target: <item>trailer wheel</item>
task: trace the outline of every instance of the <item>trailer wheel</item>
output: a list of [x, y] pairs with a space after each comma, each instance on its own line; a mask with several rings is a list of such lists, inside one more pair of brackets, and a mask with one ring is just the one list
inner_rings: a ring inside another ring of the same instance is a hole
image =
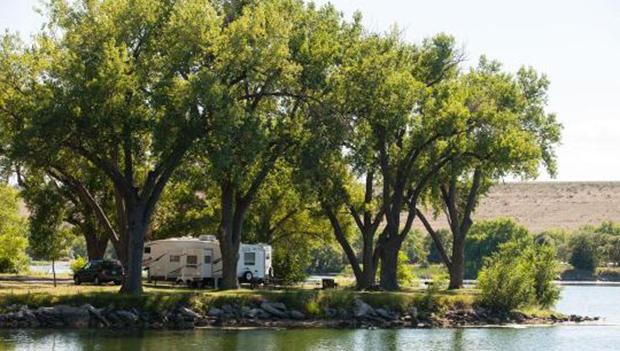
[[243, 278], [246, 282], [252, 282], [253, 280], [253, 274], [249, 271], [248, 271], [244, 273]]

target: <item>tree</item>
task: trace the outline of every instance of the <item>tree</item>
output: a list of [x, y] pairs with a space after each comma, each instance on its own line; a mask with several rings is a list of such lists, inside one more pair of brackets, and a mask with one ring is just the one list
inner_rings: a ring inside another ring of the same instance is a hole
[[593, 235], [588, 233], [576, 233], [570, 240], [571, 253], [569, 263], [575, 268], [589, 271], [590, 272], [594, 272], [598, 266], [600, 261], [600, 256], [598, 248], [595, 244]]
[[310, 106], [321, 99], [327, 75], [334, 64], [340, 45], [344, 40], [340, 14], [331, 6], [316, 8], [297, 1], [279, 0], [249, 2], [231, 14], [220, 45], [220, 69], [225, 72], [223, 94], [226, 98], [214, 119], [208, 138], [202, 145], [205, 156], [202, 161], [209, 177], [217, 186], [219, 194], [219, 227], [217, 233], [222, 252], [223, 264], [222, 289], [237, 288], [237, 257], [240, 243], [244, 236], [243, 228], [251, 206], [270, 173], [274, 170], [277, 164], [295, 152], [311, 115], [307, 113]]
[[[3, 108], [2, 118], [9, 121], [18, 131], [11, 147], [15, 157], [23, 159], [38, 159], [38, 164], [62, 167], [61, 157], [86, 162], [106, 176], [112, 186], [118, 202], [119, 230], [116, 234], [126, 245], [126, 276], [121, 291], [128, 293], [141, 293], [141, 264], [144, 239], [157, 203], [170, 177], [196, 139], [207, 130], [207, 121], [218, 103], [218, 85], [213, 68], [216, 60], [214, 53], [218, 38], [223, 26], [223, 17], [211, 3], [197, 0], [176, 2], [167, 1], [123, 0], [66, 2], [56, 0], [49, 2], [48, 13], [49, 22], [30, 48], [14, 44], [4, 45], [1, 57], [12, 69], [1, 73], [2, 94], [0, 104]], [[106, 218], [105, 213], [93, 205], [93, 210], [100, 212], [97, 218]]]
[[52, 260], [53, 285], [56, 286], [56, 280], [55, 261], [67, 256], [72, 236], [70, 229], [63, 225], [64, 213], [64, 208], [59, 204], [62, 204], [62, 197], [55, 188], [56, 184], [52, 183], [48, 183], [43, 187], [39, 188], [36, 192], [31, 189], [26, 198], [30, 208], [29, 227], [30, 232], [29, 239], [30, 246], [33, 256], [39, 259]]
[[438, 238], [442, 245], [435, 245], [433, 236], [427, 235], [426, 240], [426, 245], [425, 245], [428, 250], [428, 254], [427, 259], [429, 263], [436, 263], [443, 264], [443, 259], [439, 251], [438, 247], [444, 248], [444, 252], [451, 252], [452, 248], [451, 247], [452, 243], [450, 239], [451, 233], [446, 229], [439, 229], [435, 231], [435, 237]]
[[28, 245], [26, 220], [20, 215], [18, 191], [5, 184], [0, 184], [0, 272], [5, 273], [15, 273], [27, 269], [28, 259], [26, 252]]
[[274, 276], [279, 280], [289, 283], [299, 282], [304, 280], [312, 260], [317, 258], [311, 254], [320, 248], [332, 245], [330, 225], [322, 215], [318, 204], [307, 197], [302, 187], [296, 186], [294, 179], [292, 167], [284, 162], [280, 161], [266, 179], [260, 191], [257, 195], [247, 216], [245, 230], [245, 241], [251, 243], [261, 242], [272, 245], [273, 251]]
[[[445, 99], [450, 88], [442, 83], [453, 75], [460, 58], [451, 37], [440, 35], [418, 46], [406, 43], [395, 32], [387, 35], [366, 34], [356, 41], [351, 39], [343, 63], [333, 75], [330, 108], [325, 113], [331, 116], [330, 128], [320, 128], [315, 131], [314, 145], [324, 145], [323, 150], [317, 146], [312, 149], [314, 154], [313, 171], [307, 178], [313, 180], [322, 206], [334, 229], [334, 233], [352, 267], [359, 289], [374, 285], [379, 259], [382, 265], [380, 285], [386, 290], [398, 289], [397, 272], [398, 253], [411, 228], [415, 214], [415, 204], [430, 179], [447, 161], [464, 124], [459, 111], [451, 108], [458, 106]], [[355, 223], [363, 241], [361, 257], [358, 261], [340, 222], [342, 218]], [[409, 215], [401, 224], [400, 214], [405, 209]], [[385, 218], [385, 226], [379, 226]], [[336, 131], [336, 137], [329, 136]]]
[[[82, 183], [76, 181], [76, 177], [58, 172], [55, 168], [48, 168], [46, 172], [41, 172], [34, 167], [28, 168], [24, 162], [17, 166], [17, 179], [29, 209], [33, 211], [42, 208], [57, 214], [58, 220], [72, 226], [66, 230], [71, 230], [74, 235], [83, 237], [88, 258], [92, 260], [102, 259], [110, 238], [98, 223], [89, 203], [91, 198], [96, 198], [99, 205], [105, 207], [108, 214], [113, 202], [104, 200], [112, 197], [103, 177], [93, 177], [93, 172], [86, 167], [73, 170], [74, 173], [87, 180]], [[114, 246], [119, 248], [120, 244], [113, 239]], [[66, 163], [64, 169], [69, 169]]]
[[460, 78], [460, 83], [466, 98], [462, 101], [472, 120], [476, 126], [467, 132], [467, 141], [434, 180], [429, 192], [431, 206], [445, 214], [452, 236], [449, 254], [422, 211], [418, 210], [418, 215], [434, 241], [450, 274], [450, 289], [462, 288], [465, 268], [465, 245], [467, 234], [473, 223], [472, 217], [480, 198], [488, 192], [492, 184], [507, 176], [527, 178], [535, 178], [542, 163], [553, 176], [555, 169], [555, 158], [553, 147], [559, 142], [561, 126], [557, 123], [554, 115], [545, 113], [546, 93], [549, 82], [544, 76], [539, 76], [533, 69], [520, 69], [516, 77], [502, 72], [499, 63], [487, 61], [483, 56], [478, 67]]

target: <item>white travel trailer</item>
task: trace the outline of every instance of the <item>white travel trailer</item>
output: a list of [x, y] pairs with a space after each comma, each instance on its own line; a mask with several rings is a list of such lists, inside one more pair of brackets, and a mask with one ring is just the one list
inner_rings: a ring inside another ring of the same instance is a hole
[[[203, 235], [198, 238], [184, 237], [153, 241], [145, 244], [142, 266], [146, 269], [149, 281], [158, 280], [173, 281], [177, 283], [182, 283], [195, 287], [201, 287], [205, 285], [218, 286], [218, 281], [222, 276], [222, 262], [219, 242], [213, 235]], [[262, 244], [241, 244], [238, 257], [237, 275], [241, 282], [259, 283], [268, 281], [272, 276], [272, 252], [270, 245]]]

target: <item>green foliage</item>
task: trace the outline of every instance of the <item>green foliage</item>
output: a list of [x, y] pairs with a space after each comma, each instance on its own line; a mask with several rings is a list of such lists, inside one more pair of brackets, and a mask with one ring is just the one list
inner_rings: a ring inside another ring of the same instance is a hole
[[591, 234], [583, 233], [579, 233], [571, 237], [570, 241], [571, 253], [569, 261], [575, 268], [594, 272], [599, 263], [600, 259], [599, 253], [593, 239], [595, 237]]
[[542, 244], [542, 243], [551, 245], [556, 249], [557, 253], [557, 259], [563, 262], [568, 262], [572, 251], [569, 242], [572, 233], [566, 230], [560, 229], [554, 230], [548, 230], [544, 232], [540, 233], [535, 236], [535, 241], [538, 243]]
[[559, 287], [553, 282], [557, 277], [558, 262], [556, 258], [557, 254], [553, 246], [546, 244], [535, 245], [527, 250], [527, 255], [530, 255], [526, 259], [530, 262], [534, 277], [535, 297], [536, 302], [540, 307], [547, 308], [552, 307], [559, 298], [560, 294]]
[[485, 260], [485, 264], [478, 276], [478, 287], [481, 291], [480, 300], [481, 304], [497, 310], [509, 311], [515, 309], [535, 305], [547, 308], [552, 306], [559, 297], [559, 289], [553, 282], [556, 270], [555, 251], [548, 245], [537, 245], [529, 238], [515, 238], [508, 242], [501, 244], [498, 251]]
[[57, 260], [68, 255], [68, 250], [74, 237], [70, 229], [63, 224], [64, 216], [64, 209], [63, 205], [64, 201], [56, 189], [56, 183], [50, 182], [39, 188], [32, 188], [25, 192], [27, 201], [30, 207], [29, 228], [30, 233], [29, 238], [30, 247], [34, 258], [46, 260]]
[[[430, 263], [443, 263], [441, 256], [436, 246], [429, 234], [425, 238], [425, 246], [428, 252], [426, 260]], [[442, 245], [447, 253], [452, 252], [452, 245], [451, 234], [448, 230], [444, 229], [437, 229], [436, 233], [440, 239]]]
[[321, 273], [336, 273], [340, 272], [345, 268], [341, 251], [333, 245], [325, 244], [314, 249], [310, 252], [311, 262], [308, 268], [308, 272], [312, 274]]
[[88, 262], [88, 261], [85, 257], [81, 256], [77, 256], [75, 259], [70, 261], [70, 268], [73, 273], [75, 273], [80, 269], [84, 267]]
[[275, 278], [280, 280], [285, 284], [290, 284], [303, 281], [307, 277], [306, 270], [310, 263], [311, 258], [309, 250], [291, 250], [290, 247], [276, 246], [273, 253], [273, 269]]
[[0, 272], [5, 273], [16, 273], [27, 269], [28, 259], [26, 255], [26, 250], [28, 246], [27, 231], [27, 221], [20, 215], [19, 208], [19, 201], [18, 192], [10, 186], [4, 184], [0, 184]]
[[526, 228], [516, 223], [514, 220], [506, 218], [500, 218], [495, 220], [480, 222], [473, 225], [466, 240], [465, 249], [465, 277], [468, 279], [475, 279], [477, 275], [484, 263], [484, 259], [491, 256], [495, 252], [496, 252], [501, 244], [513, 240], [525, 239], [531, 236]]
[[397, 277], [399, 286], [404, 287], [411, 287], [417, 282], [417, 278], [413, 270], [413, 266], [408, 262], [410, 262], [409, 258], [405, 252], [401, 251], [398, 254], [398, 263], [397, 267], [398, 267]]
[[[316, 251], [320, 246], [333, 244], [326, 236], [337, 231], [338, 239], [352, 263], [351, 227], [356, 224], [364, 239], [364, 255], [374, 255], [380, 221], [385, 218], [384, 238], [390, 251], [403, 247], [405, 259], [400, 256], [396, 265], [424, 261], [423, 242], [411, 226], [419, 200], [426, 196], [437, 198], [439, 187], [449, 181], [458, 190], [459, 208], [478, 171], [482, 173], [479, 191], [482, 195], [496, 179], [507, 175], [533, 177], [542, 162], [553, 175], [555, 168], [554, 147], [559, 139], [560, 125], [545, 110], [548, 79], [529, 68], [513, 74], [503, 72], [499, 64], [482, 58], [478, 67], [463, 72], [460, 64], [463, 57], [451, 35], [440, 34], [416, 44], [405, 41], [398, 31], [377, 35], [363, 30], [359, 15], [349, 22], [332, 6], [318, 6], [295, 0], [233, 1], [156, 1], [148, 0], [68, 1], [52, 0], [47, 8], [47, 23], [28, 46], [12, 35], [3, 35], [0, 51], [0, 133], [3, 166], [7, 158], [23, 167], [27, 177], [38, 176], [32, 200], [31, 240], [35, 256], [60, 258], [68, 236], [64, 222], [72, 221], [74, 233], [103, 230], [118, 248], [121, 261], [130, 252], [128, 291], [140, 292], [140, 252], [147, 232], [154, 238], [211, 233], [234, 244], [222, 246], [231, 256], [239, 241], [271, 243], [274, 247], [275, 274], [289, 283], [302, 279], [314, 251], [324, 254], [323, 261], [336, 266], [335, 251]], [[501, 223], [495, 228], [481, 228], [469, 243], [467, 274], [474, 277], [487, 255], [517, 229]], [[400, 273], [400, 277], [385, 277], [391, 290], [410, 280], [409, 269], [384, 269]], [[408, 220], [400, 221], [401, 211], [408, 210]], [[225, 268], [225, 275], [233, 278], [234, 269]], [[330, 211], [329, 223], [320, 217]], [[616, 245], [605, 250], [613, 255]], [[459, 217], [455, 222], [472, 223]]]
[[407, 236], [402, 245], [401, 250], [405, 253], [407, 257], [408, 263], [415, 264], [426, 262], [428, 254], [427, 242], [425, 240], [425, 236], [420, 230], [414, 229]]

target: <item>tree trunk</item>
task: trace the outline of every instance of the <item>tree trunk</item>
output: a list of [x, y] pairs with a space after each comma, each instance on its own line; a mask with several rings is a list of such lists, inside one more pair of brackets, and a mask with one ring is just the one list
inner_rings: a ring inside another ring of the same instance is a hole
[[235, 233], [234, 228], [239, 226], [234, 226], [234, 221], [237, 219], [235, 215], [234, 191], [229, 184], [223, 184], [221, 192], [221, 220], [219, 228], [219, 240], [222, 259], [222, 280], [220, 289], [237, 289], [239, 285], [237, 274], [237, 269], [238, 253], [240, 242], [234, 235], [239, 233]]
[[229, 240], [220, 240], [220, 245], [222, 257], [222, 280], [220, 288], [226, 290], [239, 288], [239, 284], [237, 274], [237, 269], [239, 250], [239, 243], [235, 243]]
[[357, 289], [361, 290], [370, 288], [376, 285], [376, 267], [372, 263], [369, 265], [364, 264], [364, 265], [361, 277], [358, 278]]
[[372, 287], [376, 284], [376, 265], [373, 256], [374, 253], [373, 246], [372, 236], [365, 235], [364, 240], [364, 245], [362, 253], [363, 271], [362, 270], [361, 282], [358, 278], [357, 289], [366, 289]]
[[52, 265], [53, 281], [53, 286], [55, 287], [57, 286], [56, 277], [55, 265], [55, 261], [56, 260], [52, 259]]
[[459, 289], [463, 287], [464, 273], [464, 268], [465, 242], [464, 238], [460, 237], [459, 238], [455, 237], [453, 241], [452, 255], [451, 264], [449, 269], [450, 281], [448, 289]]
[[381, 264], [380, 285], [383, 290], [394, 291], [399, 289], [398, 278], [398, 256], [402, 242], [399, 238], [393, 238], [388, 240], [382, 248], [380, 254]]
[[109, 240], [107, 236], [102, 234], [98, 235], [94, 232], [94, 228], [90, 226], [84, 226], [84, 234], [86, 245], [87, 255], [89, 260], [98, 260], [103, 259]]
[[125, 271], [125, 278], [120, 292], [130, 294], [138, 294], [142, 293], [142, 262], [145, 239], [145, 234], [148, 227], [146, 224], [149, 221], [144, 218], [144, 205], [141, 204], [130, 208], [127, 216], [128, 222], [127, 232], [128, 242], [128, 246]]

